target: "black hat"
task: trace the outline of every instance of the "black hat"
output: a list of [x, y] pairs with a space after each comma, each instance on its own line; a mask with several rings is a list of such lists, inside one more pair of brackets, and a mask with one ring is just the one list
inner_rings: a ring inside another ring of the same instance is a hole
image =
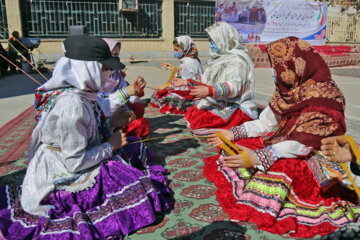
[[121, 70], [125, 68], [125, 64], [121, 63], [119, 57], [113, 57], [109, 48], [106, 42], [101, 38], [84, 35], [80, 36], [75, 35], [67, 37], [64, 42], [65, 52], [65, 56], [71, 59], [87, 61], [98, 61], [105, 65], [113, 70]]

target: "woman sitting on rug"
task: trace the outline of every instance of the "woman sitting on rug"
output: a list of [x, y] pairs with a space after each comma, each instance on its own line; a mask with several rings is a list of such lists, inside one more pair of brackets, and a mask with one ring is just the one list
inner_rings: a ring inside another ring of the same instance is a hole
[[254, 67], [247, 50], [242, 43], [241, 36], [235, 28], [227, 23], [223, 22], [219, 22], [209, 27], [206, 31], [208, 33], [210, 41], [210, 54], [212, 58], [208, 63], [208, 67], [203, 75], [201, 84], [195, 84], [191, 82], [176, 80], [173, 85], [182, 85], [186, 84], [194, 85], [189, 94], [199, 99], [193, 106], [189, 108], [185, 116], [190, 129], [211, 128], [229, 128], [250, 120], [257, 118], [257, 108], [254, 102], [254, 89], [255, 85], [254, 72]]
[[[160, 89], [153, 94], [151, 101], [151, 106], [160, 108], [160, 112], [165, 114], [167, 113], [180, 114], [184, 114], [189, 107], [193, 104], [194, 97], [189, 94], [189, 90], [188, 86], [180, 86], [178, 87], [171, 85], [168, 89], [166, 85], [162, 85], [157, 88]], [[179, 59], [180, 63], [180, 67], [175, 77], [185, 80], [188, 79], [192, 79], [200, 82], [200, 77], [203, 71], [202, 68], [201, 63], [198, 57], [198, 52], [196, 47], [192, 40], [189, 36], [180, 36], [175, 38], [173, 42], [173, 47], [175, 52], [174, 56]], [[174, 66], [168, 63], [164, 63], [162, 67], [172, 70], [174, 69]]]
[[66, 55], [57, 62], [51, 79], [38, 89], [35, 106], [39, 111], [38, 122], [33, 132], [28, 154], [30, 162], [21, 188], [17, 186], [0, 187], [0, 232], [7, 239], [123, 239], [125, 235], [153, 223], [156, 219], [156, 214], [169, 207], [169, 191], [163, 167], [151, 164], [154, 155], [140, 143], [131, 142], [127, 145], [125, 134], [117, 130], [125, 124], [128, 117], [115, 113], [108, 123], [97, 99], [98, 93], [113, 70], [121, 70], [124, 66], [118, 58], [112, 57], [106, 42], [99, 38], [86, 36], [71, 36], [65, 40]]
[[[269, 104], [260, 115], [259, 120], [250, 121], [229, 130], [220, 129], [216, 130], [224, 135], [228, 139], [237, 143], [237, 147], [247, 155], [248, 159], [240, 154], [233, 156], [217, 156], [204, 159], [205, 163], [205, 174], [209, 180], [214, 182], [218, 188], [217, 195], [218, 200], [231, 219], [256, 223], [259, 228], [276, 234], [297, 237], [312, 237], [318, 234], [323, 235], [330, 233], [342, 225], [359, 220], [360, 208], [357, 204], [356, 194], [341, 184], [347, 178], [338, 163], [330, 161], [318, 152], [323, 138], [345, 134], [346, 130], [344, 112], [345, 100], [340, 90], [332, 79], [330, 71], [326, 63], [318, 53], [306, 42], [295, 37], [289, 37], [267, 44], [267, 50], [271, 65], [275, 72], [275, 78], [276, 89]], [[213, 134], [208, 142], [216, 146], [223, 142]]]
[[[139, 78], [136, 79], [133, 84], [128, 84], [125, 80], [126, 73], [124, 69], [120, 71], [113, 71], [109, 78], [105, 83], [102, 92], [100, 96], [103, 98], [112, 100], [114, 98], [120, 98], [124, 103], [129, 110], [131, 115], [131, 120], [125, 130], [127, 136], [143, 137], [149, 134], [150, 128], [148, 121], [144, 118], [145, 106], [141, 103], [139, 98], [143, 96], [144, 94], [145, 81], [143, 79]], [[121, 45], [119, 41], [114, 39], [104, 38], [107, 43], [113, 56], [117, 57], [120, 55]]]

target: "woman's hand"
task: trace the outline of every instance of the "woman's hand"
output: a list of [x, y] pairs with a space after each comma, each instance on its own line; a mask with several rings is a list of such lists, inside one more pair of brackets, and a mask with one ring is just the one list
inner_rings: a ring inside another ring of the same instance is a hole
[[110, 117], [109, 124], [110, 130], [112, 131], [126, 127], [129, 123], [130, 119], [130, 115], [129, 111], [125, 108], [119, 108], [119, 109], [115, 111], [113, 115]]
[[179, 87], [188, 85], [187, 84], [187, 80], [180, 78], [176, 78], [172, 80], [171, 83], [174, 87]]
[[128, 85], [125, 89], [129, 95], [130, 96], [138, 96], [142, 94], [144, 89], [146, 85], [146, 81], [141, 77], [137, 77], [133, 82], [132, 84]]
[[250, 160], [251, 166], [247, 166], [247, 162], [246, 161], [243, 157], [242, 155], [226, 156], [223, 157], [224, 162], [223, 163], [224, 166], [231, 168], [247, 168], [256, 165], [260, 164], [259, 160], [254, 151], [246, 147], [236, 144], [235, 145], [248, 156]]
[[[217, 135], [213, 134], [211, 134], [208, 139], [208, 143], [216, 147], [217, 147], [222, 144], [223, 144], [223, 142]], [[224, 129], [214, 129], [214, 131], [220, 133], [226, 138], [230, 141], [234, 141], [234, 136], [232, 132], [232, 131]]]
[[115, 151], [123, 147], [128, 143], [127, 141], [126, 134], [120, 130], [112, 134], [112, 135], [108, 141], [111, 145], [112, 146], [112, 150]]
[[342, 162], [349, 162], [356, 159], [355, 158], [352, 152], [349, 144], [346, 138], [341, 136], [336, 136], [338, 137], [330, 137], [322, 139], [321, 144], [322, 144], [320, 150], [321, 148], [322, 153], [327, 156], [327, 160], [331, 161]]
[[197, 98], [204, 98], [208, 96], [209, 96], [209, 88], [206, 86], [196, 86], [190, 89], [190, 95], [195, 96]]
[[127, 86], [126, 85], [125, 89], [129, 96], [134, 96], [136, 92], [136, 86], [133, 84], [131, 84]]
[[161, 66], [161, 67], [169, 70], [173, 70], [174, 66], [172, 64], [168, 63], [163, 63]]
[[133, 81], [134, 85], [138, 86], [139, 88], [144, 89], [146, 86], [146, 82], [143, 77], [139, 76], [134, 80], [134, 83]]

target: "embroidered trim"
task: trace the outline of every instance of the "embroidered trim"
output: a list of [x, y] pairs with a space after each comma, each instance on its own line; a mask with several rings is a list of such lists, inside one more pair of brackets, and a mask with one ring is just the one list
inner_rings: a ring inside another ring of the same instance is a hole
[[257, 167], [261, 170], [266, 172], [272, 165], [275, 161], [279, 159], [279, 158], [275, 150], [270, 146], [257, 150], [254, 151], [257, 156], [260, 163], [260, 167], [259, 164]]
[[209, 92], [209, 96], [213, 98], [215, 98], [215, 92], [216, 92], [214, 87], [213, 86], [209, 86], [208, 88]]
[[215, 91], [215, 99], [224, 98], [226, 98], [230, 96], [231, 91], [229, 87], [226, 83], [218, 83], [220, 84], [216, 84], [214, 85]]
[[234, 138], [235, 141], [243, 138], [247, 138], [247, 133], [246, 129], [244, 125], [240, 125], [240, 126], [231, 127], [230, 130], [231, 131], [232, 131]]
[[47, 92], [44, 88], [40, 88], [36, 89], [34, 106], [35, 108], [38, 112], [35, 118], [38, 123], [41, 119], [43, 113], [46, 112], [50, 111], [54, 106], [54, 102], [58, 95], [62, 94], [67, 88], [63, 88], [59, 90], [51, 91]]
[[126, 103], [130, 97], [126, 90], [125, 89], [121, 89], [117, 91], [116, 92], [116, 93], [120, 99], [123, 103]]

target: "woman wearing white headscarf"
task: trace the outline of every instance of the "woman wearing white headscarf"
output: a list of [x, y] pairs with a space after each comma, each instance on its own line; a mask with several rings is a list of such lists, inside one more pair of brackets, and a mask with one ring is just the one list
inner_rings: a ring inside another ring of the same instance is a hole
[[[177, 73], [176, 78], [185, 79], [192, 79], [200, 82], [200, 77], [203, 72], [202, 68], [201, 63], [198, 57], [198, 52], [194, 43], [190, 36], [180, 36], [175, 38], [173, 42], [174, 53], [174, 57], [178, 58], [180, 62], [180, 66]], [[193, 104], [194, 97], [189, 94], [189, 90], [188, 86], [184, 86], [176, 87], [171, 85], [167, 89], [165, 85], [157, 88], [159, 89], [152, 97], [151, 102], [151, 106], [160, 108], [160, 112], [165, 113], [184, 114], [189, 107]], [[175, 67], [168, 63], [166, 63], [162, 66], [168, 69], [172, 69]]]
[[[164, 170], [161, 166], [149, 165], [154, 155], [141, 144], [128, 144], [124, 134], [117, 129], [120, 118], [116, 119], [111, 118], [109, 124], [97, 99], [98, 93], [111, 73], [111, 68], [118, 71], [125, 66], [116, 58], [112, 57], [108, 47], [103, 39], [87, 36], [72, 36], [64, 41], [66, 53], [57, 63], [51, 79], [37, 90], [35, 106], [38, 111], [38, 122], [33, 132], [28, 154], [30, 161], [22, 187], [8, 186], [0, 188], [0, 232], [7, 239], [106, 239], [111, 238], [122, 239], [127, 234], [156, 221], [156, 213], [168, 207], [168, 192]], [[119, 100], [112, 103], [112, 110], [123, 103]], [[113, 116], [120, 117], [116, 111]]]
[[[249, 120], [257, 118], [257, 114], [256, 105], [254, 101], [254, 90], [255, 84], [254, 71], [254, 67], [247, 50], [242, 43], [241, 36], [234, 27], [224, 22], [219, 22], [206, 29], [210, 40], [210, 54], [212, 58], [208, 63], [208, 67], [202, 76], [202, 84], [195, 84], [189, 81], [185, 84], [195, 85], [190, 92], [190, 94], [200, 100], [187, 110], [185, 117], [188, 123], [190, 129], [211, 128], [224, 128], [228, 129]], [[182, 81], [175, 80], [173, 84], [178, 85], [184, 84]]]

